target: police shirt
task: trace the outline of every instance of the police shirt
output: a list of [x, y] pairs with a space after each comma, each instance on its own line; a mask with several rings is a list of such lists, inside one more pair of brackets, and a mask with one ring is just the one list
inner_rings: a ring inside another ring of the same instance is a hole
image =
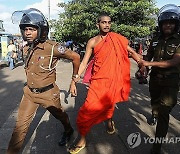
[[[56, 42], [48, 40], [45, 41], [45, 42], [37, 44], [30, 52], [29, 56], [27, 57], [25, 70], [27, 78], [27, 85], [31, 88], [39, 88], [47, 86], [55, 82], [56, 78], [56, 65], [58, 60], [65, 51], [65, 47]], [[27, 55], [29, 46], [27, 44], [24, 48], [24, 54]]]
[[[153, 38], [153, 39], [148, 50], [147, 57], [146, 61], [147, 60], [151, 61], [149, 60], [153, 59], [153, 61], [164, 61], [172, 59], [175, 53], [180, 53], [180, 35], [176, 34], [174, 34], [166, 40], [161, 36]], [[179, 73], [180, 73], [180, 63], [179, 65], [172, 67], [166, 68], [152, 67], [152, 72], [160, 73], [164, 74]]]

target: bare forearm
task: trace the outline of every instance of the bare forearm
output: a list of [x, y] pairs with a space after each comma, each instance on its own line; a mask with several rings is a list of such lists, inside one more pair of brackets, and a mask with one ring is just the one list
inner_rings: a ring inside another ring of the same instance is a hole
[[80, 57], [79, 56], [75, 57], [72, 61], [73, 65], [73, 74], [78, 74], [78, 70], [80, 65]]
[[133, 59], [138, 63], [142, 58], [139, 54], [135, 53], [133, 53], [131, 54]]
[[[82, 61], [79, 68], [78, 75], [81, 76], [82, 73], [84, 72], [87, 66], [91, 55], [92, 53], [92, 48], [88, 46], [86, 50], [86, 52]], [[89, 48], [88, 48], [89, 47]], [[90, 48], [90, 49], [89, 48]]]
[[175, 54], [172, 59], [164, 61], [155, 61], [151, 62], [145, 61], [144, 60], [143, 65], [148, 66], [158, 67], [162, 68], [166, 68], [176, 66], [180, 64], [180, 54]]
[[82, 62], [81, 62], [78, 73], [80, 77], [81, 75], [85, 70], [87, 66], [87, 64], [85, 64]]
[[140, 67], [141, 65], [142, 56], [136, 53], [133, 49], [133, 47], [132, 49], [129, 45], [127, 48], [127, 49], [131, 56], [137, 63]]
[[158, 62], [156, 61], [150, 62], [149, 61], [147, 65], [150, 66], [156, 67], [165, 68], [171, 67], [176, 65], [176, 63], [169, 60], [170, 61], [164, 61]]
[[132, 48], [128, 46], [127, 49], [133, 59], [138, 63], [139, 63], [142, 58], [142, 56], [136, 53]]

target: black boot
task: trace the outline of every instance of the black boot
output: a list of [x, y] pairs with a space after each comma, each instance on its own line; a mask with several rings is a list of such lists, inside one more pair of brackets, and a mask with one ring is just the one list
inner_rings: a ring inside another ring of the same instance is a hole
[[148, 122], [149, 125], [153, 126], [157, 124], [158, 117], [154, 115], [152, 115], [151, 118], [149, 118], [147, 122]]
[[68, 143], [70, 139], [73, 134], [74, 131], [72, 127], [68, 132], [65, 131], [62, 136], [59, 142], [59, 146], [63, 146], [67, 144]]

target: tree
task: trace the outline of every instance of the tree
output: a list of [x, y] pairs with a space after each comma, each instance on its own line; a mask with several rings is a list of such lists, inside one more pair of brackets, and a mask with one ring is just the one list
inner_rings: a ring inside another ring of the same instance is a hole
[[73, 0], [67, 3], [59, 3], [58, 7], [63, 7], [65, 11], [59, 15], [59, 19], [55, 21], [52, 25], [55, 30], [55, 38], [60, 41], [61, 40], [66, 41], [70, 39], [80, 43], [87, 42], [87, 40], [97, 34], [98, 30], [95, 24], [97, 18], [99, 14], [103, 12], [107, 12], [111, 17], [113, 22], [112, 25], [112, 30], [122, 34], [130, 39], [137, 37], [143, 37], [149, 35], [152, 31], [155, 26], [155, 19], [151, 16], [157, 12], [157, 8], [155, 6], [154, 0]]

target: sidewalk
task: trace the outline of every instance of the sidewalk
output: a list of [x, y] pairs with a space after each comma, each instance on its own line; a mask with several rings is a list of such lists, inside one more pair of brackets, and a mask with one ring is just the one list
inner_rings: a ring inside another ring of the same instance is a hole
[[[113, 135], [107, 135], [104, 124], [103, 122], [93, 127], [87, 137], [87, 146], [78, 154], [149, 154], [152, 145], [148, 143], [146, 145], [144, 138], [150, 137], [154, 137], [155, 127], [149, 126], [146, 122], [146, 118], [149, 117], [151, 112], [150, 107], [150, 101], [148, 89], [148, 85], [139, 85], [137, 80], [134, 78], [134, 74], [137, 69], [135, 64], [132, 61], [131, 78], [132, 87], [129, 102], [121, 103], [117, 104], [114, 115], [114, 119], [116, 128], [116, 133]], [[17, 108], [22, 96], [23, 83], [25, 82], [25, 75], [23, 66], [19, 66], [13, 70], [11, 70], [7, 67], [0, 68], [0, 108], [0, 154], [5, 154], [13, 129], [15, 122], [15, 118], [17, 115]], [[67, 154], [67, 147], [59, 147], [57, 143], [60, 138], [63, 128], [60, 122], [58, 121], [44, 109], [40, 107], [31, 125], [24, 143], [24, 146], [21, 152], [23, 154]], [[75, 132], [69, 144], [72, 144], [77, 136], [76, 121], [77, 112], [83, 103], [86, 96], [87, 90], [86, 86], [80, 83], [77, 84], [78, 92], [78, 96], [74, 98], [67, 95], [71, 77], [72, 67], [71, 63], [60, 61], [57, 68], [57, 83], [61, 90], [61, 101], [62, 105], [68, 114]], [[178, 103], [172, 112], [170, 119], [170, 124], [168, 136], [169, 137], [175, 136], [180, 137], [180, 97], [178, 97]], [[163, 151], [167, 154], [179, 154], [180, 149], [179, 144], [172, 143], [163, 145]], [[136, 133], [138, 137], [137, 147], [130, 148], [126, 138], [132, 133]]]

